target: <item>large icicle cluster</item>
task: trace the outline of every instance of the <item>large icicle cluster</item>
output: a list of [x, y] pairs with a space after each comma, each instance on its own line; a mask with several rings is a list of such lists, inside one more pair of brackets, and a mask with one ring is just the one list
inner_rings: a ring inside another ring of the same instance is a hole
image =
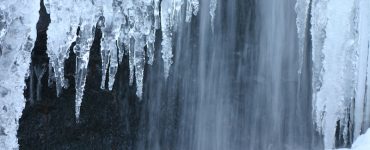
[[[48, 13], [50, 13], [51, 22], [47, 32], [48, 36], [48, 54], [50, 58], [50, 62], [54, 70], [54, 74], [58, 96], [60, 93], [62, 88], [68, 85], [64, 78], [64, 62], [68, 57], [68, 50], [72, 42], [76, 41], [76, 44], [73, 51], [76, 53], [76, 72], [75, 76], [76, 90], [76, 117], [79, 118], [79, 111], [82, 99], [87, 72], [87, 66], [89, 59], [89, 52], [94, 36], [93, 28], [99, 18], [98, 6], [93, 5], [92, 1], [88, 0], [81, 0], [77, 1], [73, 0], [66, 0], [62, 1], [56, 0], [49, 0], [44, 2]], [[77, 29], [79, 27], [80, 31], [78, 35], [76, 35]]]
[[[311, 15], [312, 54], [312, 60], [313, 64], [312, 69], [313, 103], [313, 115], [319, 132], [324, 135], [324, 143], [326, 149], [331, 149], [335, 147], [335, 139], [336, 129], [345, 142], [351, 142], [370, 127], [370, 102], [367, 102], [370, 97], [370, 90], [366, 87], [370, 86], [369, 50], [370, 4], [369, 0], [297, 0], [296, 10], [298, 15], [297, 20], [298, 31], [300, 42], [300, 57], [303, 57], [303, 52], [305, 48], [304, 42], [308, 35], [304, 31], [307, 27], [306, 22], [308, 21], [307, 17]], [[311, 12], [307, 11], [311, 4]], [[339, 121], [339, 127], [336, 126]]]
[[[112, 91], [115, 75], [118, 68], [118, 64], [122, 62], [123, 54], [129, 55], [130, 84], [132, 84], [135, 76], [135, 80], [137, 88], [136, 95], [141, 99], [142, 93], [145, 62], [152, 64], [154, 60], [154, 51], [155, 33], [158, 28], [162, 31], [162, 47], [161, 51], [164, 64], [164, 77], [168, 77], [173, 56], [172, 51], [172, 39], [173, 33], [176, 29], [177, 24], [182, 17], [181, 13], [185, 13], [185, 20], [190, 23], [192, 15], [198, 14], [199, 4], [199, 0], [103, 0], [45, 0], [45, 5], [51, 18], [51, 22], [48, 31], [48, 53], [52, 67], [48, 72], [54, 72], [54, 79], [56, 83], [57, 93], [59, 96], [63, 88], [68, 88], [68, 82], [64, 77], [64, 62], [69, 57], [68, 50], [71, 44], [76, 40], [76, 45], [73, 49], [77, 56], [76, 67], [76, 117], [79, 118], [79, 111], [82, 101], [87, 71], [87, 66], [89, 59], [89, 52], [94, 36], [93, 29], [98, 28], [102, 31], [101, 47], [102, 69], [102, 77], [101, 88], [105, 89], [106, 80], [108, 80], [108, 89]], [[210, 11], [213, 20], [215, 14], [216, 4], [216, 0], [212, 0]], [[80, 31], [78, 35], [76, 34], [78, 27]], [[185, 10], [182, 6], [186, 6]], [[146, 47], [146, 52], [143, 48]]]
[[22, 114], [25, 104], [25, 100], [23, 95], [23, 91], [25, 86], [25, 78], [28, 73], [32, 49], [36, 38], [36, 24], [38, 20], [38, 13], [40, 6], [40, 2], [33, 0], [2, 0], [0, 3], [0, 149], [18, 149], [17, 137], [18, 121]]

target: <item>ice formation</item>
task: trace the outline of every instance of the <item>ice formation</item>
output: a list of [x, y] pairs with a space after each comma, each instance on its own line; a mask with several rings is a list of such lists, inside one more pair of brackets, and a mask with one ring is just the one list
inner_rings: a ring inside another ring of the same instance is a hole
[[[181, 13], [185, 12], [185, 21], [190, 22], [192, 16], [197, 14], [199, 7], [199, 0], [131, 0], [127, 1], [119, 0], [108, 0], [110, 1], [98, 0], [93, 1], [87, 0], [81, 0], [77, 1], [73, 0], [46, 0], [45, 4], [47, 11], [50, 15], [51, 21], [48, 31], [48, 53], [53, 70], [48, 72], [54, 72], [57, 90], [57, 95], [61, 94], [62, 88], [67, 88], [67, 82], [64, 78], [64, 61], [69, 57], [68, 50], [73, 42], [77, 42], [74, 51], [77, 55], [76, 66], [76, 117], [78, 118], [83, 95], [89, 58], [89, 52], [94, 36], [93, 29], [99, 28], [102, 32], [101, 44], [102, 72], [102, 77], [101, 88], [112, 90], [115, 76], [119, 64], [122, 60], [124, 53], [129, 55], [130, 84], [133, 84], [134, 76], [137, 88], [136, 94], [140, 99], [142, 95], [145, 62], [152, 64], [154, 60], [154, 51], [155, 33], [157, 29], [161, 29], [162, 33], [162, 46], [161, 51], [164, 64], [164, 76], [167, 78], [169, 74], [173, 56], [172, 49], [172, 38], [173, 34], [176, 30], [177, 23], [182, 17]], [[213, 20], [215, 15], [216, 1], [212, 0], [210, 11]], [[78, 27], [81, 30], [77, 36]], [[106, 80], [108, 80], [108, 87], [106, 87]]]
[[39, 1], [34, 1], [30, 4], [30, 0], [2, 0], [0, 4], [0, 147], [3, 149], [14, 149], [18, 148], [17, 137], [18, 121], [21, 115], [25, 105], [25, 100], [23, 95], [23, 91], [25, 86], [25, 78], [28, 73], [32, 49], [36, 38], [36, 24], [38, 20], [38, 12], [40, 8], [40, 4]]
[[369, 114], [370, 109], [367, 100], [369, 91], [367, 87], [370, 83], [368, 80], [369, 64], [368, 60], [369, 50], [369, 28], [370, 2], [366, 0], [298, 0], [296, 5], [297, 17], [298, 34], [300, 41], [300, 46], [299, 53], [301, 58], [305, 49], [306, 31], [308, 26], [304, 23], [310, 20], [307, 19], [310, 13], [310, 19], [312, 42], [312, 65], [313, 116], [318, 130], [324, 137], [325, 148], [330, 149], [335, 148], [335, 135], [336, 131], [340, 133], [339, 138], [343, 138], [346, 145], [353, 141], [369, 127]]
[[298, 37], [299, 39], [299, 68], [298, 72], [300, 75], [302, 71], [303, 59], [303, 54], [306, 47], [307, 49], [306, 42], [308, 37], [307, 37], [306, 33], [308, 29], [308, 22], [309, 12], [310, 0], [297, 0], [296, 7], [295, 7], [297, 15], [297, 21], [296, 19]]
[[[1, 108], [0, 129], [0, 147], [11, 148], [17, 148], [17, 142], [16, 135], [18, 120], [24, 107], [25, 101], [23, 96], [24, 80], [29, 70], [37, 76], [39, 81], [49, 68], [49, 86], [55, 81], [58, 96], [62, 94], [63, 88], [68, 88], [68, 82], [64, 76], [64, 64], [69, 55], [69, 50], [73, 42], [77, 42], [73, 50], [77, 57], [75, 77], [76, 89], [76, 117], [78, 121], [82, 101], [91, 46], [95, 36], [95, 29], [100, 29], [102, 33], [101, 44], [102, 72], [102, 79], [101, 88], [112, 90], [117, 69], [125, 54], [129, 55], [130, 83], [132, 83], [135, 75], [137, 90], [136, 95], [141, 98], [143, 92], [144, 63], [153, 64], [155, 50], [154, 46], [156, 29], [160, 29], [163, 35], [161, 52], [164, 63], [164, 77], [168, 77], [172, 60], [172, 36], [176, 29], [177, 22], [182, 18], [182, 13], [186, 13], [185, 21], [190, 22], [193, 15], [197, 14], [199, 10], [199, 0], [193, 0], [104, 0], [44, 0], [44, 4], [51, 20], [47, 33], [47, 53], [50, 59], [51, 66], [29, 68], [31, 50], [36, 38], [36, 25], [38, 18], [38, 12], [40, 8], [40, 1], [18, 0], [3, 0], [0, 4], [0, 71], [0, 104]], [[37, 90], [37, 96], [39, 99], [41, 86], [38, 81]], [[108, 87], [105, 87], [106, 80], [108, 80]], [[213, 7], [211, 12], [216, 11]], [[211, 14], [214, 19], [214, 13]]]
[[[78, 121], [85, 85], [91, 45], [95, 36], [95, 29], [100, 29], [102, 33], [101, 43], [102, 73], [101, 88], [112, 90], [118, 66], [122, 61], [124, 55], [129, 55], [130, 84], [137, 83], [136, 95], [141, 99], [143, 91], [144, 68], [145, 63], [153, 64], [156, 38], [155, 34], [157, 30], [162, 30], [161, 50], [164, 68], [164, 77], [169, 77], [173, 54], [173, 36], [176, 31], [177, 23], [184, 19], [189, 23], [198, 12], [200, 4], [199, 0], [58, 0], [44, 0], [45, 8], [50, 15], [51, 21], [47, 33], [48, 37], [47, 44], [51, 67], [47, 68], [42, 66], [29, 68], [31, 53], [36, 36], [36, 24], [38, 19], [39, 1], [19, 0], [3, 0], [0, 4], [0, 117], [0, 146], [8, 149], [17, 148], [16, 130], [25, 102], [23, 95], [24, 80], [28, 73], [35, 73], [37, 80], [41, 80], [47, 69], [49, 69], [50, 81], [55, 81], [58, 97], [62, 92], [63, 88], [68, 88], [68, 82], [64, 77], [64, 64], [69, 55], [71, 43], [76, 42], [73, 52], [77, 55], [75, 76], [76, 88], [76, 117]], [[370, 84], [369, 75], [370, 69], [369, 48], [370, 30], [370, 1], [366, 0], [297, 0], [296, 8], [299, 45], [299, 66], [298, 74], [302, 73], [303, 58], [308, 46], [306, 41], [311, 40], [312, 44], [312, 69], [313, 115], [318, 131], [323, 134], [325, 147], [330, 149], [335, 147], [335, 133], [338, 129], [345, 142], [352, 142], [370, 127], [370, 104], [368, 100], [370, 92], [368, 88]], [[214, 29], [214, 22], [218, 0], [210, 0], [209, 11], [212, 32]], [[40, 90], [42, 85], [38, 81], [36, 98], [40, 98]], [[340, 123], [338, 128], [336, 122]]]
[[197, 0], [187, 0], [186, 11], [186, 22], [190, 22], [193, 15], [193, 14], [196, 15], [198, 14], [199, 8], [199, 1]]
[[211, 0], [210, 3], [210, 9], [211, 23], [211, 29], [213, 33], [214, 31], [214, 23], [215, 13], [217, 6], [217, 0]]

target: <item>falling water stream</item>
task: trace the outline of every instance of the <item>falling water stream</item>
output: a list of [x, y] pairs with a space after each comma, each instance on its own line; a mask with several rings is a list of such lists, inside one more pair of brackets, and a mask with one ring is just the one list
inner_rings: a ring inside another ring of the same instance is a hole
[[172, 150], [311, 150], [343, 148], [355, 149], [368, 144], [370, 132], [370, 32], [370, 0], [364, 0], [0, 0], [0, 149], [87, 149]]
[[[36, 25], [36, 16], [29, 24], [21, 22], [27, 14], [20, 11], [14, 14], [14, 24], [22, 28], [22, 32], [15, 27], [9, 28], [9, 33], [17, 33], [17, 38], [28, 41], [25, 46], [14, 41], [18, 40], [7, 34], [0, 35], [0, 39], [14, 39], [4, 43], [26, 49], [17, 55], [12, 49], [0, 53], [2, 69], [7, 71], [0, 78], [1, 97], [8, 100], [0, 104], [3, 108], [0, 120], [1, 137], [0, 146], [24, 149], [121, 149], [156, 150], [317, 150], [324, 149], [323, 134], [319, 134], [315, 125], [312, 85], [319, 84], [312, 80], [314, 60], [320, 65], [321, 58], [312, 59], [311, 41], [317, 40], [320, 36], [312, 38], [309, 32], [311, 15], [307, 15], [304, 46], [304, 51], [300, 53], [297, 24], [296, 0], [199, 0], [199, 12], [195, 15], [197, 3], [191, 3], [195, 12], [190, 11], [190, 18], [183, 10], [190, 4], [178, 5], [182, 0], [144, 0], [140, 1], [110, 0], [111, 4], [105, 4], [103, 0], [43, 0], [41, 4], [39, 20], [37, 24], [37, 35], [28, 35]], [[347, 128], [346, 122], [341, 127], [336, 126], [337, 134], [325, 136], [334, 139], [328, 142], [328, 148], [351, 145], [352, 139], [340, 139], [339, 128], [343, 133], [352, 130]], [[333, 94], [326, 84], [322, 96], [325, 105], [326, 93]], [[148, 61], [151, 51], [154, 56], [153, 65]], [[318, 34], [325, 31], [324, 27], [314, 24], [319, 30]], [[333, 117], [327, 120], [338, 123], [342, 120]], [[17, 0], [23, 8], [27, 4], [25, 0]], [[5, 8], [0, 7], [0, 13], [13, 10]], [[342, 92], [350, 96], [353, 89]], [[7, 0], [10, 6], [15, 7], [12, 0]], [[13, 56], [19, 60], [20, 65], [13, 61]], [[212, 2], [217, 2], [216, 9], [212, 8]], [[36, 41], [33, 50], [29, 43]], [[315, 8], [320, 11], [322, 3]], [[333, 16], [339, 18], [331, 8]], [[14, 79], [22, 82], [12, 83]], [[160, 20], [162, 26], [156, 26]], [[27, 74], [27, 68], [33, 68]], [[32, 9], [40, 9], [34, 5]], [[348, 12], [355, 8], [347, 8]], [[346, 16], [352, 16], [345, 11]], [[16, 73], [16, 76], [6, 77]]]
[[[215, 14], [214, 27], [212, 32], [209, 11], [209, 0], [201, 0], [200, 5], [200, 13], [189, 23], [180, 23], [175, 36], [174, 63], [168, 79], [163, 81], [158, 81], [160, 69], [152, 69], [146, 74], [147, 78], [144, 90], [144, 99], [150, 112], [146, 123], [148, 136], [143, 142], [152, 149], [165, 149], [224, 150], [228, 149], [239, 150], [247, 149], [284, 150], [313, 149], [322, 149], [323, 145], [313, 126], [310, 94], [310, 77], [298, 75], [298, 40], [296, 23], [295, 0], [274, 1], [268, 0], [231, 0], [219, 1]], [[302, 74], [310, 74], [308, 67], [310, 62], [305, 61]], [[171, 142], [173, 147], [167, 147]]]

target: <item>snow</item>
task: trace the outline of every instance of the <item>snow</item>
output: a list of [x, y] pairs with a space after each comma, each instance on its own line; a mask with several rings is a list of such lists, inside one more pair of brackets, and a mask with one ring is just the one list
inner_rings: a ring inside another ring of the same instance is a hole
[[362, 135], [359, 136], [352, 145], [352, 148], [350, 149], [355, 150], [369, 150], [370, 148], [370, 129], [368, 129], [366, 133]]
[[361, 135], [355, 140], [350, 149], [336, 149], [339, 150], [369, 150], [370, 148], [370, 129], [368, 129], [366, 133], [362, 135]]

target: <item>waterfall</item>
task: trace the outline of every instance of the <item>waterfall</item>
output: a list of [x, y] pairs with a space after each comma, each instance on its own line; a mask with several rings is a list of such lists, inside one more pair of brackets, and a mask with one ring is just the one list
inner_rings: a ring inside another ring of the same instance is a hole
[[311, 150], [359, 147], [366, 144], [366, 131], [370, 126], [369, 79], [369, 48], [370, 2], [365, 0], [139, 0], [4, 0], [0, 4], [0, 149], [83, 149], [194, 150]]
[[[174, 144], [176, 149], [210, 149], [214, 150], [233, 149], [319, 149], [323, 146], [314, 130], [311, 113], [310, 86], [310, 77], [302, 77], [298, 75], [298, 39], [296, 23], [295, 1], [241, 1], [235, 0], [219, 1], [215, 12], [214, 29], [212, 31], [211, 18], [208, 13], [210, 1], [202, 0], [200, 4], [200, 11], [190, 24], [180, 23], [175, 36], [176, 44], [174, 50], [175, 55], [173, 68], [168, 79], [158, 83], [157, 71], [149, 70], [146, 88], [148, 90], [144, 100], [148, 101], [149, 113], [148, 118], [153, 118], [145, 125], [150, 135], [141, 145], [147, 144], [154, 149], [166, 149], [161, 146], [161, 139]], [[309, 74], [311, 70], [307, 66], [302, 69], [303, 74]], [[156, 118], [159, 116], [166, 116], [166, 118]], [[176, 120], [176, 124], [172, 124], [172, 120]]]

